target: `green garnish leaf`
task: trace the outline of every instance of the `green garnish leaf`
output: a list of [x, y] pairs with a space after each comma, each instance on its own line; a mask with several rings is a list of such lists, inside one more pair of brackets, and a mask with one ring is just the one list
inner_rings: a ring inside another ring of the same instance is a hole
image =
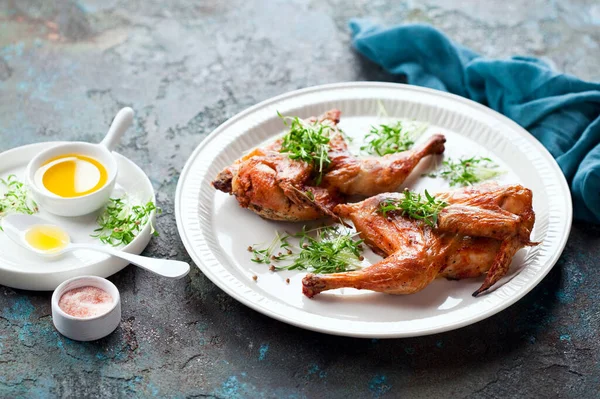
[[[284, 234], [277, 232], [274, 238], [268, 247], [261, 249], [257, 249], [256, 246], [251, 246], [247, 249], [253, 253], [253, 258], [251, 259], [253, 262], [260, 263], [268, 264], [274, 261], [277, 261], [285, 259], [290, 255], [288, 250], [290, 246], [288, 239], [291, 237], [287, 234]], [[278, 254], [274, 254], [275, 249], [279, 249], [281, 250]]]
[[462, 158], [454, 162], [450, 157], [442, 163], [442, 167], [439, 172], [427, 174], [430, 177], [439, 177], [449, 181], [450, 186], [468, 186], [486, 180], [493, 178], [506, 172], [498, 168], [500, 167], [489, 158], [485, 157], [478, 157], [474, 156], [469, 158]]
[[403, 199], [386, 199], [380, 202], [380, 211], [386, 218], [390, 212], [397, 212], [403, 216], [407, 216], [414, 219], [421, 220], [428, 225], [434, 228], [437, 223], [438, 216], [442, 209], [448, 205], [445, 201], [436, 200], [434, 196], [430, 195], [426, 189], [424, 192], [424, 196], [405, 190]]
[[[39, 211], [36, 203], [32, 198], [30, 192], [22, 182], [18, 181], [15, 175], [11, 174], [5, 179], [0, 179], [0, 183], [3, 187], [2, 191], [6, 190], [2, 196], [0, 196], [0, 219], [10, 213], [33, 214]], [[0, 231], [2, 231], [1, 226]]]
[[161, 209], [157, 207], [151, 200], [144, 205], [132, 205], [124, 198], [110, 198], [109, 203], [101, 214], [97, 218], [98, 227], [91, 236], [99, 239], [102, 243], [113, 246], [127, 245], [132, 242], [147, 223], [150, 222], [151, 233], [154, 237], [159, 235], [150, 221], [151, 216], [153, 212], [161, 213]]
[[[252, 261], [259, 263], [272, 264], [279, 264], [272, 267], [272, 270], [307, 270], [311, 272], [323, 274], [356, 270], [361, 268], [362, 254], [363, 249], [362, 240], [353, 240], [358, 233], [344, 232], [337, 226], [326, 226], [307, 230], [305, 225], [301, 232], [293, 235], [277, 233], [274, 239], [266, 249], [249, 248], [253, 253]], [[290, 239], [295, 239], [297, 245], [291, 244]], [[288, 261], [287, 265], [279, 263], [283, 261]]]
[[323, 176], [331, 163], [328, 153], [330, 149], [329, 143], [332, 127], [328, 125], [317, 122], [312, 123], [302, 120], [297, 117], [285, 117], [278, 112], [278, 115], [289, 129], [282, 139], [281, 153], [286, 153], [290, 159], [297, 160], [301, 160], [312, 165], [316, 173], [316, 185], [320, 184]]
[[373, 155], [383, 156], [389, 154], [405, 151], [411, 148], [415, 142], [428, 128], [428, 124], [413, 122], [397, 121], [392, 124], [381, 124], [377, 127], [373, 126], [365, 138], [367, 144], [361, 147], [361, 150]]

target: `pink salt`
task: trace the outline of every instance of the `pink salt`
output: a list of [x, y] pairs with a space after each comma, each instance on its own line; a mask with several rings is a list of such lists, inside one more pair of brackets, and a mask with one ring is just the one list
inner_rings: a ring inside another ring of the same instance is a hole
[[99, 288], [91, 286], [85, 286], [66, 291], [61, 297], [59, 301], [59, 306], [63, 311], [71, 316], [85, 318], [98, 316], [108, 312], [113, 306], [113, 297], [105, 291]]

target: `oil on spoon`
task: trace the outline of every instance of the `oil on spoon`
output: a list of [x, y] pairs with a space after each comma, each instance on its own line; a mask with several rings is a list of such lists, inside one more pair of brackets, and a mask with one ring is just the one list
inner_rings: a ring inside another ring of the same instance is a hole
[[44, 257], [55, 257], [71, 251], [83, 249], [101, 252], [126, 260], [135, 265], [158, 275], [169, 278], [178, 279], [187, 275], [190, 270], [189, 264], [181, 261], [150, 258], [132, 254], [109, 247], [95, 244], [81, 243], [72, 243], [68, 234], [64, 229], [37, 216], [15, 214], [5, 216], [2, 221], [2, 227], [9, 238], [22, 247]]

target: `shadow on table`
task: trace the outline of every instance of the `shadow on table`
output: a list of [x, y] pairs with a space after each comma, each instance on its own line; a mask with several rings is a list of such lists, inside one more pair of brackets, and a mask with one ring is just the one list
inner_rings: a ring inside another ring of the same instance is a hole
[[[280, 349], [294, 355], [279, 366], [290, 371], [303, 367], [307, 364], [319, 364], [321, 370], [329, 368], [330, 372], [334, 371], [349, 378], [357, 375], [357, 370], [370, 373], [379, 372], [391, 374], [400, 369], [407, 369], [414, 373], [425, 372], [429, 375], [436, 375], [436, 369], [446, 375], [453, 369], [475, 370], [480, 366], [508, 356], [513, 352], [524, 352], [538, 340], [552, 325], [556, 314], [557, 298], [556, 294], [563, 283], [562, 265], [560, 261], [536, 288], [522, 299], [507, 309], [478, 323], [453, 331], [422, 337], [398, 339], [365, 339], [334, 336], [308, 331], [278, 322], [243, 306], [232, 305], [226, 310], [227, 316], [215, 313], [215, 307], [198, 304], [204, 311], [205, 317], [218, 319], [232, 335], [238, 330], [253, 342], [269, 342], [273, 351]], [[232, 344], [232, 346], [242, 345], [242, 341]]]
[[356, 65], [358, 65], [358, 73], [357, 80], [376, 81], [382, 82], [401, 83], [407, 83], [405, 75], [394, 75], [387, 72], [382, 67], [363, 57], [358, 55], [357, 53], [353, 53], [356, 60]]

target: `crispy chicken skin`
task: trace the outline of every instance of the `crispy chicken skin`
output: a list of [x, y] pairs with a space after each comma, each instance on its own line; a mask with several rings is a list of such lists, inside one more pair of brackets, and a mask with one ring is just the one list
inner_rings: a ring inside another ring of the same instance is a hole
[[375, 196], [358, 203], [338, 205], [335, 210], [341, 217], [350, 218], [361, 237], [375, 252], [385, 257], [382, 261], [359, 271], [321, 275], [308, 274], [303, 280], [303, 293], [310, 298], [323, 291], [337, 288], [350, 287], [394, 294], [411, 294], [421, 290], [437, 277], [456, 279], [476, 277], [487, 273], [484, 283], [473, 295], [477, 296], [491, 287], [507, 272], [514, 254], [522, 247], [536, 245], [529, 240], [535, 217], [532, 207], [532, 194], [530, 190], [519, 185], [500, 186], [495, 184], [487, 184], [439, 194], [435, 197], [450, 204], [440, 212], [436, 228], [432, 228], [422, 222], [395, 214], [389, 214], [385, 219], [378, 210], [380, 202], [389, 198], [400, 198], [400, 193], [386, 193]]
[[[434, 135], [424, 144], [412, 150], [380, 157], [356, 158], [348, 150], [346, 141], [337, 127], [341, 112], [333, 109], [318, 117], [308, 118], [309, 122], [319, 122], [331, 126], [329, 156], [332, 162], [318, 187], [314, 182], [313, 166], [305, 162], [291, 159], [285, 154], [280, 153], [281, 139], [276, 140], [262, 147], [257, 147], [220, 172], [212, 184], [217, 189], [235, 196], [241, 206], [249, 209], [267, 219], [290, 221], [302, 221], [318, 219], [327, 216], [335, 216], [333, 209], [336, 205], [344, 202], [345, 195], [361, 194], [366, 196], [394, 190], [403, 182], [423, 157], [432, 154], [441, 154], [444, 150], [445, 137], [441, 135]], [[312, 199], [306, 192], [312, 192]]]

